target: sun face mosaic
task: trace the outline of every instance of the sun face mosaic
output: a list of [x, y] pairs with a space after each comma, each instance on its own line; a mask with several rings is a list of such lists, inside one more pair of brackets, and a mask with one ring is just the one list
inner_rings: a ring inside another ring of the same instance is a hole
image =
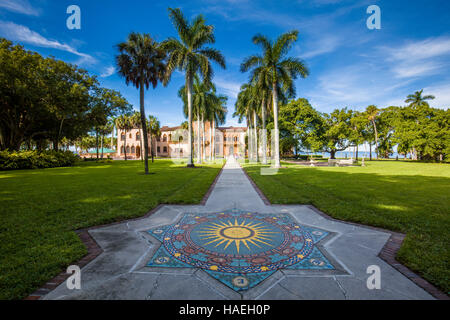
[[177, 223], [149, 230], [148, 233], [159, 240], [162, 244], [148, 263], [147, 267], [190, 268], [200, 268], [218, 280], [237, 291], [246, 290], [256, 285], [280, 269], [303, 270], [334, 270], [334, 266], [323, 254], [317, 244], [330, 233], [326, 231], [298, 224], [288, 214], [278, 214], [274, 215], [246, 212], [235, 209], [223, 212], [198, 215], [190, 213], [185, 214]]

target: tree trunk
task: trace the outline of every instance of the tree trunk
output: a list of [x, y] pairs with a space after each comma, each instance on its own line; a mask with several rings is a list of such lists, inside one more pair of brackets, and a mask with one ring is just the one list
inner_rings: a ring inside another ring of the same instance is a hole
[[375, 138], [375, 147], [376, 157], [378, 160], [378, 135], [376, 126], [375, 121], [372, 120], [373, 128], [374, 126]]
[[369, 144], [369, 159], [371, 162], [372, 158], [372, 146], [370, 142]]
[[263, 97], [262, 106], [262, 133], [261, 137], [262, 141], [261, 141], [263, 157], [262, 162], [263, 164], [267, 164], [267, 141], [266, 122], [266, 111], [265, 100]]
[[189, 143], [188, 150], [188, 160], [187, 167], [194, 167], [193, 160], [193, 138], [192, 117], [192, 93], [193, 79], [188, 75], [186, 75], [186, 86], [188, 105], [188, 145]]
[[274, 148], [273, 152], [274, 156], [274, 167], [279, 169], [280, 165], [280, 154], [279, 139], [278, 118], [278, 99], [276, 87], [276, 82], [273, 82], [273, 99], [274, 121]]
[[215, 127], [216, 123], [215, 125], [215, 120], [213, 120], [213, 124], [212, 128], [213, 132], [212, 149], [213, 160], [215, 161], [215, 157], [216, 153], [215, 152]]
[[200, 164], [201, 162], [201, 148], [200, 143], [201, 145], [200, 127], [200, 117], [199, 110], [197, 110], [197, 164]]
[[140, 111], [142, 132], [144, 141], [144, 158], [145, 170], [145, 174], [149, 174], [148, 163], [148, 140], [147, 129], [145, 112], [144, 99], [144, 80], [141, 76], [140, 91]]
[[153, 140], [153, 136], [154, 135], [150, 134], [150, 147], [151, 151], [152, 163], [154, 163], [154, 149]]
[[210, 151], [209, 160], [211, 163], [212, 159], [212, 152], [213, 154], [212, 149], [213, 143], [212, 138], [213, 140], [212, 131], [212, 121], [208, 122], [210, 123], [209, 134], [210, 132], [210, 145], [209, 143]]
[[101, 138], [101, 159], [103, 160], [104, 155], [103, 148], [103, 144], [104, 136], [102, 133]]
[[99, 142], [98, 131], [96, 128], [96, 159], [99, 160]]
[[256, 112], [254, 109], [253, 113], [254, 129], [254, 139], [255, 145], [254, 143], [255, 151], [255, 161], [257, 162], [259, 161], [258, 148], [258, 139], [257, 122]]
[[335, 158], [336, 150], [331, 150], [330, 153], [330, 158], [333, 159], [337, 159]]
[[358, 157], [359, 145], [356, 145], [356, 161], [358, 161]]
[[206, 161], [206, 157], [205, 140], [205, 129], [204, 116], [202, 113], [202, 124], [201, 122], [202, 128], [202, 161]]
[[251, 122], [251, 118], [249, 121], [248, 130], [248, 145], [249, 153], [248, 158], [249, 156], [249, 161], [252, 162], [254, 161], [254, 157], [253, 136], [253, 131]]

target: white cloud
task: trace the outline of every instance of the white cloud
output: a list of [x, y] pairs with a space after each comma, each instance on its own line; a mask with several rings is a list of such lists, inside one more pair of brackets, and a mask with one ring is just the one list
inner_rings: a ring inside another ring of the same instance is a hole
[[308, 49], [304, 51], [299, 49], [297, 49], [301, 58], [304, 59], [312, 58], [324, 54], [329, 53], [334, 51], [340, 46], [341, 42], [339, 38], [335, 36], [327, 35], [329, 36], [324, 36], [310, 45]]
[[28, 27], [22, 25], [18, 25], [12, 22], [8, 22], [0, 21], [0, 34], [6, 38], [10, 40], [22, 42], [41, 47], [51, 48], [68, 52], [76, 55], [80, 57], [79, 63], [93, 63], [97, 60], [91, 56], [87, 54], [79, 52], [74, 48], [66, 44], [61, 43], [55, 40], [51, 40], [44, 37], [38, 33], [29, 29]]
[[236, 82], [226, 80], [218, 78], [214, 79], [214, 82], [218, 88], [221, 88], [230, 98], [235, 99], [237, 98], [238, 92], [239, 94], [241, 84]]
[[435, 96], [435, 99], [431, 100], [428, 101], [430, 105], [430, 106], [438, 108], [444, 108], [446, 109], [450, 107], [450, 84], [448, 83], [443, 83], [445, 84], [441, 84], [429, 86], [424, 88], [424, 95], [431, 95]]
[[10, 11], [24, 14], [28, 15], [37, 16], [40, 14], [39, 10], [33, 8], [27, 0], [0, 0], [0, 8], [3, 8]]
[[435, 37], [413, 42], [397, 47], [380, 47], [380, 53], [384, 55], [387, 62], [392, 64], [392, 70], [397, 78], [402, 78], [421, 77], [447, 72], [447, 68], [450, 54], [450, 37], [443, 36], [441, 37]]
[[107, 68], [106, 69], [104, 73], [100, 75], [100, 77], [105, 78], [106, 78], [114, 74], [116, 70], [116, 68], [112, 66], [111, 66]]

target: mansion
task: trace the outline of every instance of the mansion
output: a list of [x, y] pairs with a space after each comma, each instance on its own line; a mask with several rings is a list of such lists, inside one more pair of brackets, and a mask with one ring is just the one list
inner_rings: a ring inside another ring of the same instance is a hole
[[[200, 125], [200, 141], [202, 157], [208, 158], [214, 145], [214, 152], [216, 157], [226, 157], [230, 156], [243, 157], [246, 155], [245, 143], [247, 128], [243, 127], [217, 127], [212, 132], [210, 122], [205, 122], [204, 129]], [[165, 126], [160, 129], [161, 135], [157, 137], [152, 137], [151, 144], [149, 134], [149, 148], [153, 148], [153, 153], [155, 157], [179, 158], [187, 157], [188, 153], [188, 130], [184, 129], [180, 126], [176, 127], [171, 127]], [[117, 155], [120, 159], [125, 157], [125, 150], [128, 159], [141, 159], [141, 149], [143, 152], [142, 129], [136, 129], [126, 130], [118, 129], [117, 138]], [[193, 157], [197, 157], [198, 124], [195, 120], [193, 123], [193, 144], [194, 152]], [[211, 136], [215, 130], [214, 144], [211, 143]]]

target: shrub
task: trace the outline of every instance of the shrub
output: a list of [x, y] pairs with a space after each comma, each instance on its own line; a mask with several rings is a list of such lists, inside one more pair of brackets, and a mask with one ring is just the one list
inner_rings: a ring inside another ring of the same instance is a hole
[[70, 151], [57, 151], [49, 150], [47, 151], [7, 151], [0, 151], [0, 170], [9, 170], [30, 169], [45, 168], [60, 167], [73, 166], [80, 158]]

